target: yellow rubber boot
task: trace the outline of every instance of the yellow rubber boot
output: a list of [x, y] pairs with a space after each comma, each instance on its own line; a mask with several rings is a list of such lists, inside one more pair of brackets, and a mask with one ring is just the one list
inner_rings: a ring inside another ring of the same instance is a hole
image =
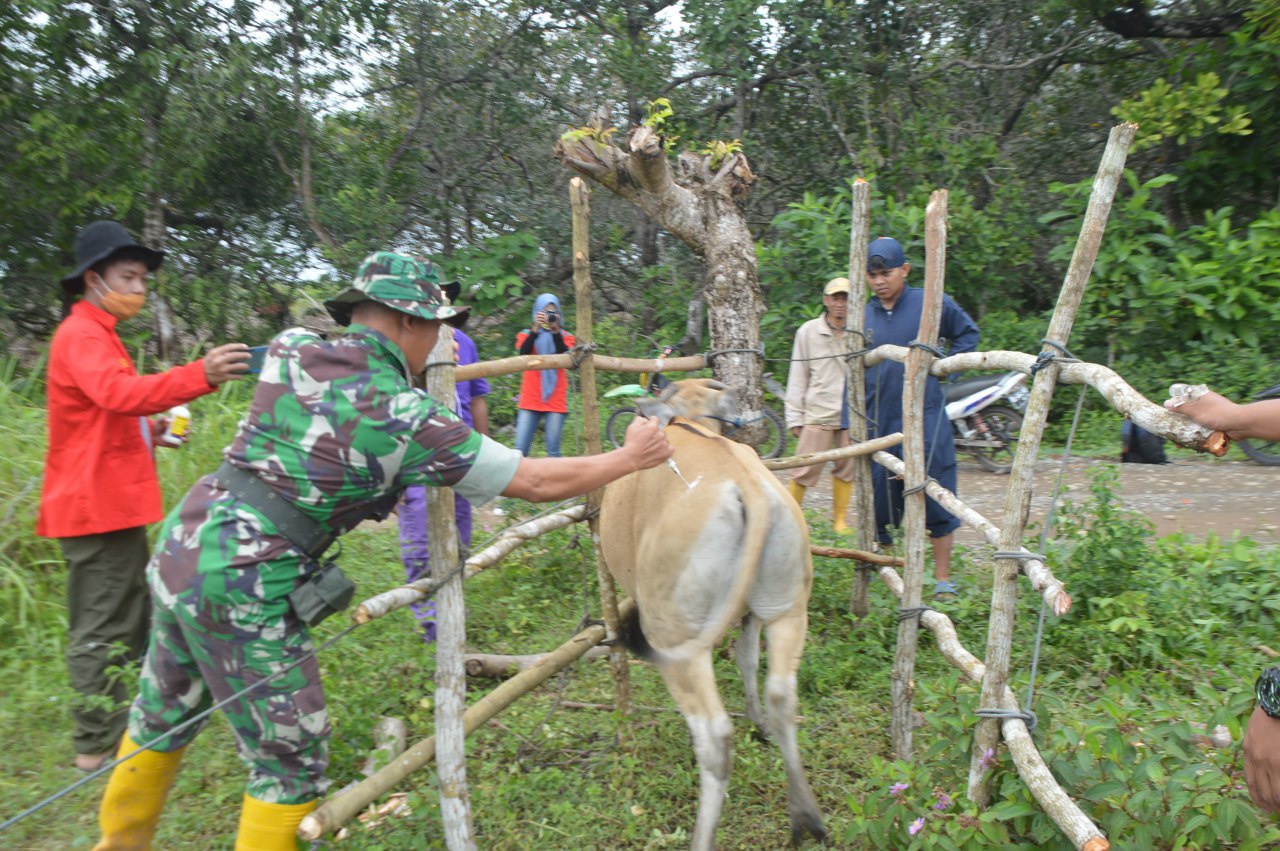
[[[161, 753], [150, 750], [144, 751], [113, 770], [101, 804], [99, 818], [101, 838], [92, 851], [148, 851], [165, 801], [178, 769], [184, 748], [170, 753]], [[133, 752], [139, 747], [126, 733], [122, 739], [117, 758]]]
[[299, 804], [284, 804], [265, 802], [245, 794], [234, 851], [296, 851], [297, 845], [296, 835], [299, 823], [318, 806], [318, 801], [314, 800]]
[[793, 479], [788, 482], [788, 492], [794, 499], [798, 505], [801, 505], [807, 488]]
[[841, 534], [849, 534], [852, 530], [846, 525], [846, 517], [852, 493], [852, 483], [833, 477], [832, 482], [833, 516], [833, 527], [835, 532]]

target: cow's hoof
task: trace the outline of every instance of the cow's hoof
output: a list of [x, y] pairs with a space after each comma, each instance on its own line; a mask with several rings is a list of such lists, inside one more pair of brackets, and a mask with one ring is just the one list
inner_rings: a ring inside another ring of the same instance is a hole
[[799, 847], [807, 836], [811, 836], [820, 843], [825, 841], [827, 834], [820, 815], [815, 812], [807, 812], [793, 815], [791, 829], [791, 847]]

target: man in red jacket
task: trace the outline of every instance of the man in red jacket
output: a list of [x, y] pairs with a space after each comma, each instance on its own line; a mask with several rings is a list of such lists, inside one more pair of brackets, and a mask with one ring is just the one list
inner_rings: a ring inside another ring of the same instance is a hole
[[113, 753], [127, 723], [127, 690], [108, 669], [140, 658], [145, 649], [151, 603], [144, 574], [149, 555], [145, 525], [163, 519], [160, 490], [152, 452], [164, 422], [147, 418], [215, 390], [216, 386], [245, 372], [249, 355], [244, 343], [217, 346], [204, 358], [157, 375], [139, 376], [116, 332], [116, 322], [134, 317], [145, 301], [147, 275], [161, 264], [164, 254], [136, 243], [121, 224], [99, 220], [81, 230], [75, 245], [78, 268], [61, 282], [70, 297], [80, 296], [55, 333], [50, 350], [47, 381], [48, 445], [36, 534], [57, 539], [66, 562], [69, 631], [67, 655], [71, 684], [86, 699], [74, 708], [76, 767], [91, 772]]

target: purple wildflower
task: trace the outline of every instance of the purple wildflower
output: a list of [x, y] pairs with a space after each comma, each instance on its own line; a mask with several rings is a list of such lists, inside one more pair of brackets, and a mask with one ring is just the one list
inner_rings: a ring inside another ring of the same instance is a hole
[[892, 784], [889, 790], [890, 795], [897, 798], [901, 797], [905, 791], [905, 790], [909, 788], [909, 784], [904, 782]]
[[922, 816], [911, 823], [908, 829], [909, 834], [913, 836], [917, 834], [923, 829], [925, 821]]
[[939, 794], [936, 802], [934, 806], [934, 810], [942, 811], [947, 809], [952, 805], [952, 800], [950, 796], [945, 794]]
[[980, 767], [985, 770], [992, 768], [996, 763], [995, 751], [991, 748], [989, 748], [984, 751], [980, 761]]

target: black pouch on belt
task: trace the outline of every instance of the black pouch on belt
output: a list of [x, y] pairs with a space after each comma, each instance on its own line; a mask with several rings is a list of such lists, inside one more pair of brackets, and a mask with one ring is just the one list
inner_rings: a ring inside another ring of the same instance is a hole
[[[220, 485], [260, 512], [275, 525], [279, 533], [298, 549], [307, 554], [309, 564], [317, 564], [334, 537], [301, 512], [284, 497], [273, 490], [254, 474], [224, 461], [215, 474]], [[309, 626], [315, 626], [331, 615], [344, 609], [351, 603], [356, 589], [355, 584], [343, 574], [335, 561], [329, 560], [310, 573], [288, 596], [291, 607], [299, 619]]]
[[329, 561], [312, 573], [288, 595], [290, 605], [297, 617], [309, 626], [316, 626], [331, 615], [343, 610], [351, 604], [356, 588], [355, 584], [343, 574], [336, 562]]

